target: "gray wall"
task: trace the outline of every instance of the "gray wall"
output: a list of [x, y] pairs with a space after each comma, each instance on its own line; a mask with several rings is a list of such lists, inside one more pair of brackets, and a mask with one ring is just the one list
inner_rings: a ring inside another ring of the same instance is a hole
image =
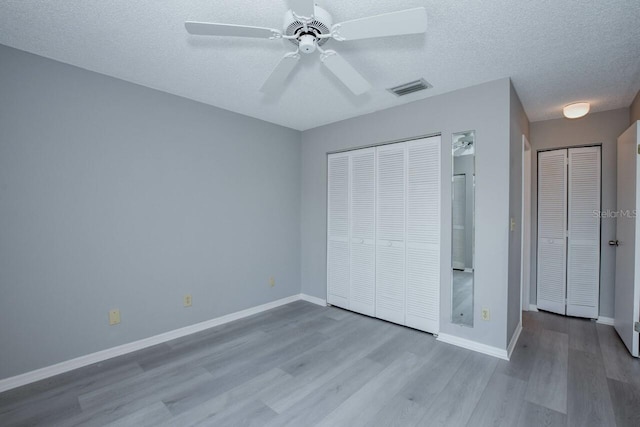
[[630, 113], [630, 122], [632, 123], [636, 121], [640, 120], [640, 91], [638, 91], [629, 109]]
[[510, 131], [509, 154], [509, 215], [515, 222], [515, 226], [509, 235], [509, 268], [508, 291], [508, 306], [507, 341], [509, 342], [519, 324], [521, 316], [521, 261], [522, 229], [521, 225], [522, 217], [522, 135], [529, 137], [529, 121], [514, 87], [510, 84], [510, 108], [509, 127]]
[[[295, 294], [300, 293], [300, 133], [212, 107], [0, 46], [0, 277], [0, 378], [6, 377], [188, 325]], [[107, 314], [112, 307], [121, 309], [122, 324], [108, 327]], [[193, 308], [182, 308], [182, 296], [193, 294]], [[277, 279], [274, 289], [267, 285], [270, 275]]]
[[[506, 338], [509, 223], [509, 79], [502, 79], [480, 85], [306, 131], [302, 134], [302, 292], [321, 298], [326, 298], [326, 182], [327, 152], [440, 132], [442, 136], [442, 231], [442, 248], [441, 333], [450, 334], [500, 348], [506, 348]], [[474, 329], [451, 324], [451, 232], [451, 185], [452, 163], [450, 146], [452, 133], [476, 129], [477, 150], [476, 161], [476, 251]], [[480, 311], [482, 307], [491, 309], [491, 321], [480, 321]]]
[[[589, 145], [602, 145], [602, 210], [616, 210], [617, 137], [629, 127], [629, 109], [624, 108], [602, 112], [589, 114], [583, 118], [571, 120], [567, 119], [556, 119], [531, 123], [530, 140], [532, 148], [532, 222], [532, 249], [530, 303], [536, 304], [537, 250], [537, 152], [550, 149]], [[614, 317], [614, 311], [615, 249], [608, 245], [608, 240], [615, 239], [616, 231], [615, 218], [603, 218], [601, 224], [601, 262], [600, 285], [600, 317]]]

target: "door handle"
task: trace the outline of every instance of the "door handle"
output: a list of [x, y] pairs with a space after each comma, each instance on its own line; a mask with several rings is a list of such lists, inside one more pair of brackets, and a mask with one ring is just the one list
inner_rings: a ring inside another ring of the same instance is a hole
[[619, 241], [617, 240], [611, 240], [607, 243], [611, 246], [617, 246], [615, 247], [619, 246]]

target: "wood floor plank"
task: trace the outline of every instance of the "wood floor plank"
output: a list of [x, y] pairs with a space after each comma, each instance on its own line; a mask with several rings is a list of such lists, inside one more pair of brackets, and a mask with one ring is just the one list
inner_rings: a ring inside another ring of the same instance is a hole
[[248, 359], [239, 359], [237, 363], [229, 362], [222, 366], [216, 365], [213, 369], [209, 366], [204, 366], [212, 375], [211, 381], [202, 384], [197, 389], [190, 393], [185, 393], [171, 396], [171, 401], [165, 400], [165, 404], [174, 415], [184, 412], [205, 401], [240, 385], [263, 373], [275, 368], [294, 354], [313, 348], [324, 341], [326, 337], [317, 333], [300, 336], [294, 336], [286, 341], [275, 341], [256, 352]]
[[538, 335], [530, 329], [523, 329], [511, 357], [509, 361], [502, 360], [498, 362], [496, 371], [525, 381], [528, 381], [535, 363], [539, 345]]
[[132, 414], [183, 390], [195, 390], [202, 384], [212, 380], [211, 375], [201, 368], [197, 368], [184, 375], [176, 374], [137, 384], [131, 389], [119, 387], [117, 392], [111, 390], [107, 393], [101, 394], [104, 399], [101, 404], [92, 398], [90, 408], [84, 408], [81, 414], [72, 417], [56, 425], [68, 427], [75, 426], [101, 426]]
[[395, 335], [389, 325], [366, 324], [361, 327], [347, 334], [328, 340], [310, 351], [305, 352], [279, 367], [293, 376], [287, 383], [280, 385], [276, 388], [272, 387], [260, 396], [263, 401], [278, 413], [281, 413], [305, 398], [353, 361], [362, 359], [374, 348], [392, 339]]
[[534, 365], [530, 374], [525, 399], [530, 402], [566, 414], [567, 410], [567, 387], [568, 365], [568, 334], [542, 329], [539, 335], [539, 344]]
[[286, 426], [287, 427], [314, 426], [349, 398], [383, 370], [383, 366], [368, 359], [354, 359], [341, 371], [304, 398], [291, 406], [264, 427]]
[[54, 417], [69, 416], [80, 412], [80, 406], [78, 402], [77, 395], [114, 384], [143, 372], [138, 363], [127, 363], [120, 366], [110, 366], [102, 371], [97, 368], [85, 370], [86, 376], [80, 377], [72, 374], [67, 381], [63, 381], [59, 378], [53, 381], [58, 385], [53, 388], [38, 388], [31, 394], [20, 392], [20, 398], [13, 396], [9, 399], [0, 399], [0, 425], [7, 423], [37, 424], [40, 420], [44, 421], [50, 420]]
[[397, 359], [369, 381], [362, 388], [352, 395], [316, 425], [326, 427], [340, 425], [353, 427], [370, 425], [374, 421], [375, 413], [371, 408], [379, 408], [385, 405], [405, 384], [426, 362], [425, 358], [419, 357], [412, 353], [405, 352]]
[[412, 329], [390, 324], [391, 331], [389, 332], [394, 334], [393, 338], [382, 343], [373, 350], [367, 356], [368, 358], [384, 365], [388, 365], [400, 355], [405, 352], [411, 352], [419, 356], [423, 356], [429, 353], [433, 349], [436, 344], [436, 339], [430, 334]]
[[568, 317], [557, 314], [547, 312], [543, 313], [542, 322], [542, 327], [547, 330], [559, 332], [565, 334], [569, 333]]
[[640, 388], [640, 360], [631, 356], [613, 327], [608, 325], [597, 324], [596, 329], [607, 377], [613, 379], [623, 382], [628, 382]]
[[182, 412], [164, 421], [159, 426], [169, 427], [178, 426], [185, 427], [210, 423], [214, 424], [219, 423], [221, 418], [228, 417], [228, 413], [233, 413], [234, 408], [241, 407], [245, 403], [247, 398], [252, 398], [262, 391], [271, 386], [282, 383], [292, 376], [277, 368], [268, 371], [249, 380], [229, 390], [190, 408], [190, 410]]
[[635, 427], [640, 426], [640, 389], [632, 384], [611, 379], [608, 379], [608, 386], [616, 421], [618, 427]]
[[473, 412], [497, 366], [497, 359], [492, 357], [477, 353], [472, 353], [465, 360], [461, 367], [456, 372], [441, 393], [431, 401], [425, 414], [418, 425], [423, 426], [464, 426], [469, 420]]
[[569, 355], [567, 417], [569, 426], [582, 427], [605, 427], [610, 426], [615, 427], [615, 420], [605, 373], [603, 362], [600, 354], [589, 353], [577, 350], [569, 349]]
[[171, 414], [162, 402], [157, 402], [146, 407], [125, 416], [117, 420], [105, 425], [105, 427], [129, 427], [133, 426], [140, 427], [155, 427], [166, 420], [171, 417]]
[[596, 328], [596, 322], [586, 319], [568, 318], [569, 340], [569, 348], [572, 349], [595, 354], [600, 354], [600, 348]]
[[567, 426], [567, 415], [529, 402], [524, 402], [518, 422], [515, 426], [520, 427], [563, 427]]
[[425, 363], [396, 395], [384, 406], [377, 413], [373, 425], [382, 427], [393, 426], [406, 426], [417, 425], [425, 415], [431, 403], [444, 389], [472, 352], [458, 349], [446, 344], [436, 343], [435, 348], [425, 356]]
[[511, 427], [517, 424], [523, 407], [527, 383], [523, 380], [496, 372], [491, 378], [467, 424], [468, 427], [482, 426], [507, 427]]

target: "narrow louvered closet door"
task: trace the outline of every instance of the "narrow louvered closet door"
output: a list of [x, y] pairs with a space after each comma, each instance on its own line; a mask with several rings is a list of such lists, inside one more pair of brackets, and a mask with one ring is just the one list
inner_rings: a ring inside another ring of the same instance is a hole
[[371, 316], [375, 315], [375, 186], [376, 182], [375, 175], [375, 159], [376, 151], [374, 147], [351, 152], [351, 247], [350, 257], [351, 271], [351, 277], [349, 299], [349, 307], [353, 311]]
[[441, 138], [438, 136], [415, 141], [407, 142], [407, 154], [406, 255], [406, 325], [412, 327], [434, 333], [439, 331], [440, 248], [440, 211], [441, 189], [440, 154]]
[[600, 209], [600, 199], [601, 151], [600, 147], [585, 147], [568, 150], [568, 251], [567, 274], [567, 315], [591, 318], [597, 318], [599, 305], [600, 245], [600, 218], [596, 214]]
[[538, 239], [537, 272], [537, 305], [541, 309], [565, 315], [566, 271], [567, 175], [566, 161], [567, 150], [555, 150], [540, 153], [538, 159]]
[[349, 154], [342, 153], [328, 156], [328, 188], [327, 265], [327, 303], [348, 309], [350, 279], [350, 270], [349, 261], [350, 257], [349, 244]]
[[401, 324], [405, 324], [405, 216], [406, 148], [404, 143], [400, 143], [379, 147], [377, 152], [376, 255], [376, 317]]

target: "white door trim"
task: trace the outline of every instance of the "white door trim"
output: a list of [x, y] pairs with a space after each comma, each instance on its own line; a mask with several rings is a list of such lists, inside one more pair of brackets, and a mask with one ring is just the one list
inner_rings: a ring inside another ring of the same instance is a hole
[[521, 306], [523, 311], [528, 311], [530, 304], [530, 282], [531, 260], [531, 164], [531, 146], [526, 136], [522, 135], [522, 197], [521, 240]]

